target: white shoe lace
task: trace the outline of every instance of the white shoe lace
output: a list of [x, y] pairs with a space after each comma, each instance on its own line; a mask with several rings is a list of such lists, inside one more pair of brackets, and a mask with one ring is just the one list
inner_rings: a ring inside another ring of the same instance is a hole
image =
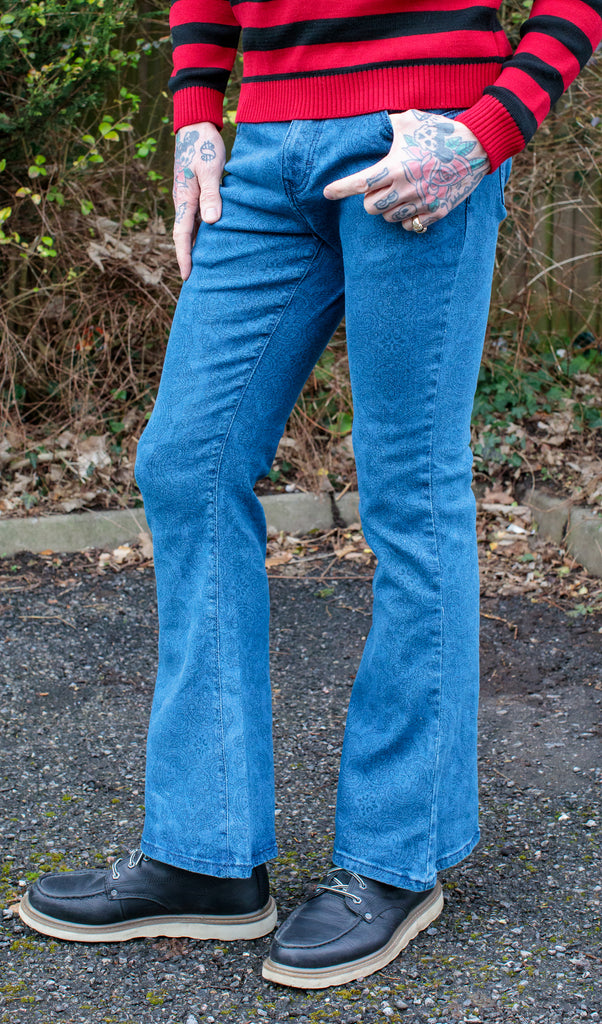
[[[147, 859], [141, 849], [136, 849], [130, 852], [127, 868], [132, 869], [134, 868], [139, 864], [142, 859]], [[111, 867], [112, 873], [112, 877], [115, 881], [121, 877], [117, 866], [125, 859], [119, 856], [113, 863]]]
[[[341, 869], [335, 867], [327, 871], [324, 882], [319, 883], [316, 889], [316, 893], [324, 891], [328, 891], [340, 896], [351, 899], [357, 904], [362, 904], [362, 898], [356, 894], [348, 891], [348, 887], [352, 879], [358, 883], [361, 889], [366, 889], [366, 884], [360, 875], [347, 869]], [[349, 881], [345, 883], [335, 876], [342, 870], [345, 870], [350, 876]]]

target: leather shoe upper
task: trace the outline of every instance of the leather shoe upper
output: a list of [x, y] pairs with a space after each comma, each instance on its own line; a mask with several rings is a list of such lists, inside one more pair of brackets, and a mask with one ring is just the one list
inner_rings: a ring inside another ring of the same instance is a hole
[[309, 899], [298, 907], [277, 931], [272, 942], [270, 960], [298, 968], [315, 969], [348, 962], [367, 956], [383, 947], [410, 912], [434, 890], [416, 892], [374, 881], [344, 869], [332, 868]]
[[265, 864], [255, 868], [250, 878], [221, 878], [188, 871], [147, 858], [139, 851], [134, 851], [128, 859], [120, 858], [107, 870], [95, 869], [44, 875], [33, 885], [28, 894], [30, 904], [40, 912], [56, 919], [88, 925], [112, 924], [135, 918], [170, 914], [225, 916], [252, 913], [265, 906], [269, 897], [269, 881]]

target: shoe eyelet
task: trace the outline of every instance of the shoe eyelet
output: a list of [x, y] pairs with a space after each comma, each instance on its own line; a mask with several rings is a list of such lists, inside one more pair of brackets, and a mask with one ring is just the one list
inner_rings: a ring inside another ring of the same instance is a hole
[[115, 897], [119, 894], [118, 893], [116, 889], [112, 889], [111, 892], [111, 896]]
[[363, 916], [365, 916], [365, 920], [370, 921], [372, 920], [372, 914], [368, 912]]

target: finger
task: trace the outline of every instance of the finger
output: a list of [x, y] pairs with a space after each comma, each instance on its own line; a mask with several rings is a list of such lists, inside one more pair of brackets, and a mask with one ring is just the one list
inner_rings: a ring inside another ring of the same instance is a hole
[[391, 173], [387, 160], [382, 160], [362, 171], [334, 181], [328, 184], [323, 191], [325, 198], [335, 200], [368, 192], [372, 189], [381, 189], [386, 182], [391, 180]]
[[414, 221], [418, 218], [423, 228], [427, 229], [441, 219], [440, 217], [424, 212], [419, 212], [411, 217], [401, 221], [401, 225], [403, 229], [411, 233], [421, 234], [425, 232], [415, 230]]
[[191, 251], [194, 238], [196, 234], [197, 222], [197, 208], [196, 201], [179, 203], [176, 208], [176, 216], [173, 235], [177, 259], [182, 279], [186, 280], [190, 274], [192, 267]]
[[367, 213], [374, 215], [383, 215], [388, 211], [401, 205], [407, 205], [405, 198], [402, 192], [398, 191], [395, 183], [392, 186], [366, 194], [364, 201], [364, 207]]
[[421, 220], [429, 216], [429, 211], [423, 204], [415, 202], [409, 201], [398, 205], [393, 209], [387, 210], [383, 215], [384, 219], [392, 223], [402, 223], [411, 219], [416, 216], [420, 216]]
[[201, 183], [200, 206], [200, 212], [203, 221], [207, 223], [214, 223], [220, 219], [222, 211], [222, 203], [220, 191], [220, 178], [212, 175], [211, 177], [206, 176]]

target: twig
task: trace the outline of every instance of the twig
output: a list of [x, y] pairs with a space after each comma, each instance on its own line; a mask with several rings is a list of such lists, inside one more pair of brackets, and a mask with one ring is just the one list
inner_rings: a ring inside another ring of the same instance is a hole
[[481, 616], [492, 620], [498, 621], [508, 626], [512, 630], [514, 630], [514, 639], [518, 638], [517, 637], [518, 627], [517, 625], [502, 617], [494, 615], [481, 611]]
[[19, 616], [20, 621], [37, 620], [49, 620], [58, 621], [72, 628], [76, 628], [74, 624], [63, 618], [59, 616], [35, 615], [30, 615], [26, 616]]

